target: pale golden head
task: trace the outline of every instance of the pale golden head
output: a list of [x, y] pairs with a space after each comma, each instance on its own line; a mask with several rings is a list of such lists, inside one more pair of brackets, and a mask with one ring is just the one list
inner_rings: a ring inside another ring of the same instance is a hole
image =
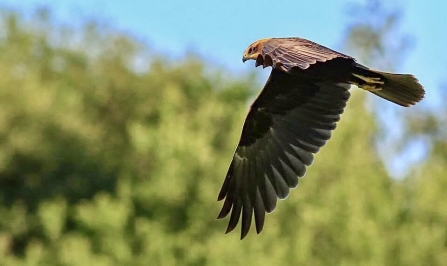
[[244, 62], [251, 59], [254, 60], [256, 60], [261, 53], [265, 43], [269, 40], [271, 39], [269, 38], [264, 38], [266, 39], [261, 39], [255, 42], [248, 46], [244, 52], [242, 60]]

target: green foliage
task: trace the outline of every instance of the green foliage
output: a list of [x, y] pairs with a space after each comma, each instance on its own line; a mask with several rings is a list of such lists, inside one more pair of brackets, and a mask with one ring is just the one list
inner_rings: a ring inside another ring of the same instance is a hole
[[143, 44], [125, 34], [90, 23], [80, 30], [57, 28], [45, 11], [29, 21], [14, 12], [3, 12], [0, 24], [0, 148], [0, 265], [286, 265], [290, 264], [317, 265], [442, 265], [447, 259], [447, 210], [441, 202], [446, 201], [445, 155], [433, 155], [421, 170], [415, 172], [412, 179], [397, 181], [389, 177], [372, 145], [375, 133], [374, 117], [364, 109], [362, 92], [353, 91], [353, 97], [332, 139], [316, 157], [316, 163], [286, 201], [279, 203], [276, 211], [267, 217], [265, 231], [258, 237], [252, 232], [246, 240], [240, 242], [238, 233], [223, 235], [227, 221], [215, 221], [221, 204], [216, 198], [238, 139], [249, 99], [253, 96], [253, 79], [248, 77], [233, 78], [223, 71], [212, 69], [197, 56], [191, 55], [181, 59], [170, 59], [153, 53]]

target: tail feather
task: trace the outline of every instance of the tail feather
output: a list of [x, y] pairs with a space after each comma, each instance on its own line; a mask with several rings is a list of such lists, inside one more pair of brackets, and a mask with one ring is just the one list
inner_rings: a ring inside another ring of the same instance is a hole
[[[358, 66], [353, 74], [356, 74], [353, 83], [357, 85], [361, 88], [363, 88], [380, 97], [397, 104], [406, 107], [413, 105], [420, 101], [424, 98], [425, 92], [423, 87], [413, 75], [405, 74], [395, 74], [368, 69], [362, 66]], [[376, 81], [380, 79], [380, 82]]]

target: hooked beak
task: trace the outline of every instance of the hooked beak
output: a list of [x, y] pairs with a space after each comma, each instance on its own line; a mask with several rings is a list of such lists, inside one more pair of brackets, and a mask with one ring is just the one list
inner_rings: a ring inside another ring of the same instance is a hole
[[245, 53], [242, 58], [242, 62], [245, 63], [249, 58], [248, 59]]

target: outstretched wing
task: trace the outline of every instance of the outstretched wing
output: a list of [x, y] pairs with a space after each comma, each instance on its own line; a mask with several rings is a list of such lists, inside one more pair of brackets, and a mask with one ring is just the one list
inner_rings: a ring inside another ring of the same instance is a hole
[[287, 71], [294, 67], [298, 67], [302, 69], [306, 69], [311, 65], [317, 62], [325, 62], [337, 58], [342, 58], [354, 60], [353, 58], [308, 40], [300, 38], [272, 38], [264, 44], [262, 51], [263, 57], [268, 56], [272, 59], [273, 66], [282, 65]]
[[313, 161], [313, 154], [317, 152], [331, 136], [331, 132], [335, 127], [350, 95], [348, 84], [338, 84], [326, 82], [316, 83], [312, 80], [292, 75], [274, 68], [263, 90], [251, 107], [243, 127], [241, 138], [235, 152], [223, 185], [217, 200], [225, 200], [218, 218], [223, 218], [231, 212], [229, 223], [226, 233], [231, 232], [236, 226], [242, 215], [242, 225], [241, 240], [249, 232], [253, 215], [258, 235], [262, 230], [266, 212], [271, 213], [276, 207], [277, 198], [283, 199], [288, 196], [290, 188], [295, 188], [298, 184], [298, 177], [304, 176], [306, 169]]

